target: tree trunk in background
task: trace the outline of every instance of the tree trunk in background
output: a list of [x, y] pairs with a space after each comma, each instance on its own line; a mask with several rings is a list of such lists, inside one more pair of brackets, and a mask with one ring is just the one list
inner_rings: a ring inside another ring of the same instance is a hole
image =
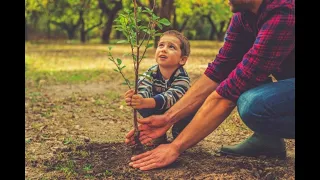
[[[57, 22], [52, 20], [48, 22], [50, 22], [56, 25], [61, 27], [63, 29], [67, 31], [68, 39], [71, 40], [75, 38], [76, 31], [80, 24], [80, 16], [76, 24], [67, 24], [64, 22]], [[48, 29], [50, 29], [49, 27]]]
[[[165, 18], [169, 20], [170, 22], [171, 16], [171, 15], [173, 11], [174, 0], [161, 0], [161, 4], [159, 10], [154, 12], [159, 12], [159, 17], [161, 18]], [[157, 26], [156, 29], [157, 30], [162, 33], [170, 29], [173, 29], [169, 26], [163, 26], [163, 28], [161, 31]], [[157, 46], [157, 44], [160, 38], [161, 37], [157, 36], [155, 38], [154, 44], [154, 48], [158, 47]]]
[[173, 29], [174, 29], [178, 31], [179, 31], [179, 29], [176, 18], [177, 18], [176, 12], [176, 8], [177, 7], [173, 6]]
[[47, 37], [50, 41], [51, 37], [51, 33], [50, 22], [51, 24], [50, 20], [48, 20], [47, 25]]
[[224, 28], [226, 23], [227, 22], [223, 21], [221, 22], [220, 23], [220, 29], [218, 33], [217, 34], [217, 40], [220, 41], [224, 41], [224, 37], [225, 33]]
[[120, 39], [121, 37], [121, 33], [122, 35], [121, 31], [116, 31], [116, 39]]
[[111, 9], [108, 8], [106, 3], [102, 0], [99, 0], [99, 6], [100, 8], [103, 12], [108, 18], [106, 19], [108, 19], [104, 28], [102, 36], [102, 43], [108, 44], [110, 39], [110, 36], [112, 29], [113, 22], [117, 15], [118, 11], [122, 9], [122, 0], [116, 1], [112, 1], [110, 2], [114, 4], [114, 7]]
[[213, 21], [210, 16], [211, 15], [208, 15], [204, 16], [208, 19], [210, 26], [211, 24], [211, 29], [210, 33], [209, 40], [215, 40], [214, 36], [217, 32], [217, 29]]
[[85, 28], [85, 24], [83, 16], [83, 11], [81, 11], [79, 12], [80, 18], [80, 39], [81, 43], [85, 43], [86, 41], [86, 35]]
[[113, 21], [115, 18], [115, 14], [111, 14], [108, 16], [108, 20], [105, 27], [103, 31], [102, 38], [102, 43], [107, 44], [109, 44], [111, 31], [112, 29]]
[[186, 17], [184, 20], [184, 21], [181, 26], [179, 30], [181, 32], [184, 30], [190, 17]]
[[73, 40], [75, 37], [75, 31], [73, 31], [69, 29], [67, 30], [68, 38], [69, 40]]
[[27, 24], [27, 19], [25, 17], [25, 41], [29, 40], [28, 39], [28, 35]]

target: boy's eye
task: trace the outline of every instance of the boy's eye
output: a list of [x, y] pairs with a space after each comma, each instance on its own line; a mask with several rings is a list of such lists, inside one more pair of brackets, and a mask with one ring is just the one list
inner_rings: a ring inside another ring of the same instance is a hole
[[163, 45], [164, 44], [159, 44], [158, 47], [162, 47]]
[[175, 46], [171, 45], [168, 47], [175, 49], [176, 49]]

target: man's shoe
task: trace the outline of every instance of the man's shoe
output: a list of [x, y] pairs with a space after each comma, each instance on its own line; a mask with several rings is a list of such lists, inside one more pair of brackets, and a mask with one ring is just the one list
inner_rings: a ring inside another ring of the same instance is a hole
[[262, 135], [255, 133], [247, 139], [240, 143], [240, 144], [232, 146], [223, 146], [220, 150], [220, 154], [225, 155], [243, 156], [256, 157], [260, 156], [273, 157], [283, 159], [287, 158], [286, 157], [286, 148], [284, 140], [280, 138], [278, 138]]

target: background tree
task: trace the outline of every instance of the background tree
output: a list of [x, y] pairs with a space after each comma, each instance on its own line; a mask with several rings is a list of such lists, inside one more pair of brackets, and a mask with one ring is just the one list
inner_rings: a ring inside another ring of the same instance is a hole
[[121, 10], [123, 6], [122, 5], [122, 0], [99, 0], [99, 6], [107, 18], [107, 20], [104, 27], [101, 39], [102, 41], [102, 43], [104, 43], [108, 44], [110, 39], [110, 34], [112, 29], [113, 23], [119, 10]]
[[98, 1], [94, 0], [85, 0], [82, 7], [79, 11], [80, 21], [80, 41], [83, 43], [85, 43], [88, 32], [89, 32], [95, 28], [99, 27], [102, 25], [104, 17], [103, 11], [99, 8], [98, 3]]

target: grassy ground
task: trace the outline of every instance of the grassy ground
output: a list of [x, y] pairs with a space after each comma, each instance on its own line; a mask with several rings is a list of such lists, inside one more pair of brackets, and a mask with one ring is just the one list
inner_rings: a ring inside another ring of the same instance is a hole
[[[243, 124], [235, 110], [218, 129], [186, 153], [177, 168], [172, 167], [176, 172], [169, 171], [171, 169], [156, 171], [152, 174], [139, 172], [129, 168], [126, 163], [129, 159], [124, 159], [127, 149], [123, 144], [124, 136], [132, 127], [132, 110], [124, 104], [122, 94], [127, 90], [127, 86], [121, 85], [123, 81], [120, 75], [113, 71], [114, 65], [107, 58], [108, 45], [95, 44], [59, 43], [35, 43], [27, 42], [25, 49], [26, 71], [25, 106], [26, 110], [25, 115], [25, 137], [26, 179], [123, 179], [132, 178], [151, 179], [155, 175], [161, 173], [160, 177], [171, 179], [180, 178], [192, 178], [199, 177], [205, 179], [221, 177], [258, 179], [262, 178], [287, 179], [294, 179], [294, 154], [295, 144], [294, 140], [286, 140], [289, 159], [285, 161], [276, 161], [264, 159], [224, 159], [218, 156], [211, 158], [216, 161], [208, 161], [208, 157], [215, 155], [213, 150], [224, 144], [234, 144], [238, 143], [250, 135], [251, 131]], [[204, 71], [208, 63], [212, 61], [222, 43], [207, 41], [191, 41], [191, 54], [185, 67], [189, 74], [193, 83]], [[129, 78], [133, 78], [131, 59], [122, 55], [131, 51], [128, 45], [113, 45], [112, 53], [116, 57], [121, 58], [127, 67], [124, 72]], [[154, 49], [147, 52], [147, 58], [143, 60], [140, 73], [155, 63], [154, 58]], [[219, 165], [212, 169], [208, 168], [208, 163]], [[201, 151], [198, 156], [191, 153]], [[200, 167], [196, 172], [189, 169], [196, 169]], [[117, 166], [110, 166], [117, 162]], [[202, 160], [206, 166], [201, 165]], [[194, 157], [198, 158], [197, 164]], [[242, 165], [246, 161], [248, 165]], [[233, 168], [227, 164], [233, 164]], [[165, 171], [166, 177], [161, 171]], [[183, 175], [187, 172], [188, 176]], [[117, 158], [110, 159], [113, 156]]]

